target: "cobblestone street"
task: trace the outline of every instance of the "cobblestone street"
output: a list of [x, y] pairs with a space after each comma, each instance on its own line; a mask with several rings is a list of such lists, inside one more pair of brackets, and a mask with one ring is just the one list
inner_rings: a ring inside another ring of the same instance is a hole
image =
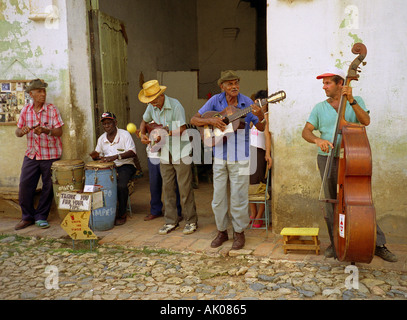
[[73, 299], [96, 300], [115, 300], [138, 299], [153, 300], [176, 299], [235, 300], [258, 299], [293, 299], [344, 300], [398, 299], [407, 300], [407, 272], [401, 272], [372, 270], [347, 266], [333, 266], [329, 263], [290, 261], [255, 257], [251, 255], [241, 255], [234, 257], [212, 256], [187, 252], [172, 252], [168, 250], [133, 249], [114, 245], [102, 245], [90, 251], [88, 245], [77, 245], [76, 250], [72, 250], [72, 241], [67, 239], [47, 240], [35, 237], [21, 237], [14, 235], [0, 238], [0, 299], [30, 299], [69, 300]]
[[195, 191], [199, 221], [199, 229], [191, 235], [182, 235], [184, 223], [180, 222], [180, 228], [163, 237], [157, 233], [164, 221], [163, 217], [147, 222], [143, 220], [149, 209], [148, 185], [141, 180], [131, 198], [133, 214], [124, 225], [102, 232], [96, 232], [99, 239], [92, 249], [84, 241], [75, 241], [75, 245], [60, 225], [61, 221], [53, 210], [49, 220], [51, 227], [47, 229], [39, 229], [35, 225], [15, 232], [14, 226], [21, 218], [6, 213], [11, 212], [10, 202], [0, 201], [0, 208], [3, 213], [0, 219], [0, 300], [120, 300], [206, 300], [226, 301], [269, 300], [407, 300], [406, 244], [389, 243], [388, 248], [398, 256], [398, 263], [389, 263], [375, 256], [370, 264], [359, 264], [355, 266], [324, 257], [323, 253], [328, 244], [327, 239], [321, 236], [321, 251], [318, 255], [311, 251], [283, 253], [281, 236], [262, 230], [246, 230], [246, 244], [243, 250], [231, 250], [232, 237], [229, 229], [229, 240], [217, 249], [210, 248], [210, 243], [217, 232], [210, 206], [212, 191], [210, 184], [202, 184]]

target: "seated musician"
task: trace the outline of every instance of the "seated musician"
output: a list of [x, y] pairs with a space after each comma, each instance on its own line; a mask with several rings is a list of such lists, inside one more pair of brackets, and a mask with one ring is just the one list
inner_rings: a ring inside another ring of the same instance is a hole
[[136, 156], [136, 149], [135, 144], [129, 132], [117, 127], [117, 120], [115, 115], [109, 112], [102, 113], [101, 121], [105, 132], [98, 139], [95, 151], [91, 152], [90, 155], [93, 160], [100, 160], [104, 162], [115, 162], [117, 173], [117, 190], [118, 206], [116, 214], [115, 223], [116, 226], [125, 224], [127, 217], [126, 212], [129, 193], [128, 187], [128, 183], [136, 172], [137, 169], [133, 158]]
[[[302, 136], [307, 142], [315, 144], [319, 147], [317, 159], [317, 162], [321, 177], [323, 178], [329, 151], [333, 146], [332, 141], [334, 134], [338, 109], [340, 104], [341, 96], [346, 95], [348, 99], [345, 116], [345, 120], [349, 122], [362, 124], [366, 126], [370, 125], [370, 116], [362, 97], [353, 97], [351, 86], [344, 86], [346, 75], [343, 70], [333, 67], [325, 73], [316, 77], [323, 80], [323, 88], [328, 99], [315, 105], [302, 132]], [[335, 204], [331, 203], [327, 203], [326, 208], [325, 218], [331, 243], [324, 253], [327, 258], [335, 257], [335, 251], [333, 243], [334, 210]], [[384, 246], [386, 242], [385, 236], [381, 229], [377, 225], [376, 249], [374, 254], [388, 261], [393, 262], [397, 261], [397, 257]], [[326, 198], [336, 199], [337, 195], [337, 177], [339, 158], [335, 156], [332, 167], [332, 178], [328, 179], [325, 194]], [[321, 134], [319, 138], [312, 132], [317, 129]]]
[[167, 86], [160, 86], [158, 80], [151, 80], [143, 84], [143, 88], [139, 93], [138, 99], [147, 105], [140, 127], [140, 134], [141, 142], [147, 145], [152, 143], [147, 135], [147, 124], [153, 121], [169, 132], [160, 136], [159, 147], [160, 158], [155, 160], [159, 160], [163, 186], [165, 211], [164, 215], [165, 223], [158, 233], [164, 235], [180, 227], [177, 206], [176, 186], [177, 182], [182, 206], [183, 213], [186, 223], [182, 234], [191, 234], [197, 230], [197, 223], [198, 219], [195, 202], [194, 193], [192, 186], [192, 174], [190, 157], [190, 153], [192, 149], [188, 138], [181, 135], [186, 130], [185, 110], [179, 101], [164, 94]]
[[[264, 115], [260, 108], [254, 104], [250, 98], [240, 93], [240, 78], [232, 71], [226, 71], [221, 74], [218, 84], [223, 92], [215, 95], [209, 99], [206, 103], [191, 119], [191, 124], [199, 127], [208, 125], [223, 131], [226, 129], [226, 124], [220, 117], [202, 117], [203, 114], [209, 111], [223, 111], [226, 107], [231, 106], [241, 109], [251, 106], [253, 111], [246, 115], [243, 124], [243, 130], [238, 130], [234, 134], [236, 139], [227, 139], [221, 148], [215, 146], [213, 149], [215, 160], [213, 166], [213, 186], [214, 188], [212, 206], [218, 231], [216, 238], [211, 242], [211, 247], [215, 248], [220, 246], [229, 239], [227, 229], [229, 224], [227, 186], [228, 180], [230, 180], [230, 188], [231, 192], [230, 201], [230, 211], [232, 218], [232, 224], [234, 232], [234, 241], [231, 249], [237, 250], [243, 248], [245, 243], [244, 229], [249, 225], [250, 220], [248, 215], [249, 201], [248, 197], [249, 181], [248, 162], [249, 164], [249, 145], [250, 121], [261, 131], [264, 131], [265, 123]], [[247, 171], [247, 174], [241, 174], [242, 170]]]

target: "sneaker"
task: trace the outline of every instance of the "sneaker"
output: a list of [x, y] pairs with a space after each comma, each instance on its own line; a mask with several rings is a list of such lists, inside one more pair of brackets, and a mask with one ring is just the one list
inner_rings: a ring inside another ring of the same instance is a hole
[[189, 223], [191, 224], [186, 224], [183, 231], [183, 234], [191, 234], [196, 231], [198, 226], [197, 225], [196, 223]]
[[177, 229], [179, 226], [178, 222], [177, 224], [166, 224], [160, 229], [158, 233], [162, 235], [168, 234], [170, 232]]
[[396, 256], [396, 255], [391, 252], [383, 245], [384, 246], [376, 246], [375, 252], [375, 256], [376, 255], [380, 257], [384, 260], [390, 262], [397, 262], [398, 260]]

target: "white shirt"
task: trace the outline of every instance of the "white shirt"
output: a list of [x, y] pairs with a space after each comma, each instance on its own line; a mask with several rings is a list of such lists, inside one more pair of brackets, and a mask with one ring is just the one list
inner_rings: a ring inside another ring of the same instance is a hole
[[261, 149], [266, 150], [265, 143], [265, 137], [264, 132], [259, 131], [253, 124], [253, 127], [251, 128], [250, 139], [250, 145]]
[[[101, 157], [115, 156], [115, 155], [123, 153], [132, 150], [136, 155], [136, 149], [135, 144], [131, 135], [128, 131], [119, 128], [112, 144], [107, 138], [107, 134], [106, 132], [99, 137], [96, 148], [95, 150], [99, 153]], [[117, 167], [127, 164], [135, 165], [133, 158], [128, 158], [126, 159], [116, 160], [114, 161]]]

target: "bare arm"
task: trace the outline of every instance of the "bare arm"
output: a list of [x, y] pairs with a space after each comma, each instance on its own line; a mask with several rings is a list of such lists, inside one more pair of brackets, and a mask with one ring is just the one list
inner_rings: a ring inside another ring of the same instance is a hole
[[266, 152], [265, 153], [265, 159], [268, 165], [269, 170], [272, 166], [271, 147], [271, 134], [269, 130], [268, 117], [268, 116], [265, 117], [266, 121], [266, 127], [264, 131], [265, 139]]
[[328, 153], [329, 151], [329, 147], [333, 148], [333, 144], [330, 141], [322, 139], [313, 134], [313, 132], [315, 128], [311, 123], [307, 122], [302, 132], [302, 136], [306, 141], [310, 143], [315, 144], [324, 152]]
[[347, 96], [347, 100], [351, 103], [355, 101], [356, 103], [355, 105], [351, 105], [359, 122], [363, 125], [368, 126], [370, 123], [370, 117], [368, 113], [360, 107], [360, 106], [354, 98], [352, 92], [352, 88], [348, 86], [344, 86], [342, 90], [342, 94], [346, 96]]

